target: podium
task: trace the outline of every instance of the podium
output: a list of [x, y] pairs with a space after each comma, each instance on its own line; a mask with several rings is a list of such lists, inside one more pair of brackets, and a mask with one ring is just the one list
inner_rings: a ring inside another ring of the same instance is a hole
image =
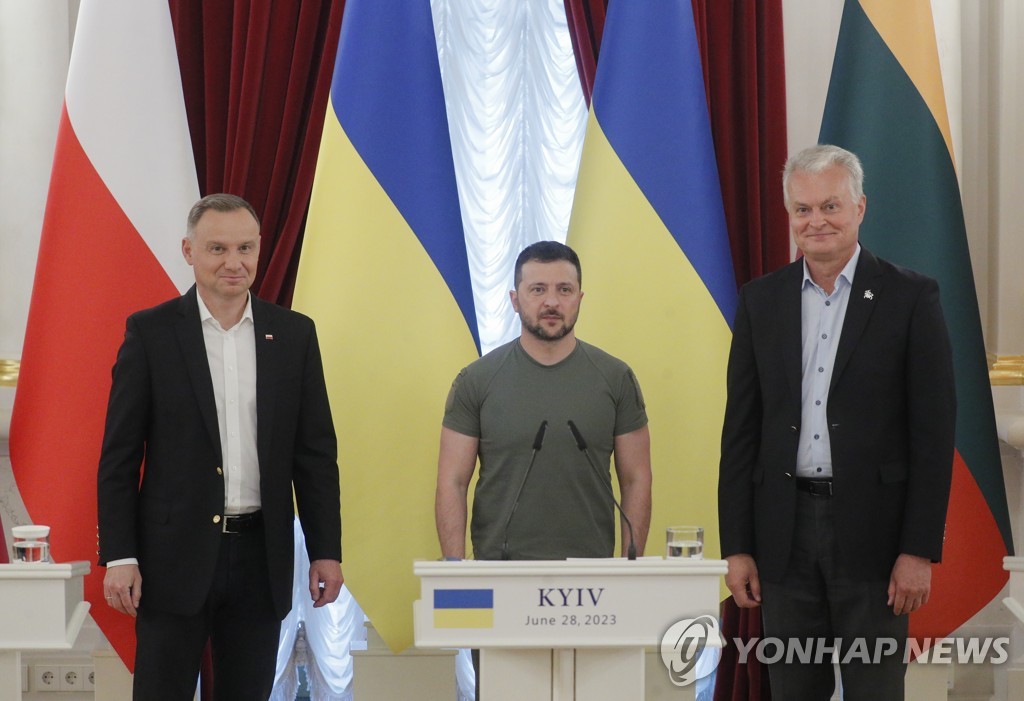
[[[607, 701], [644, 700], [645, 648], [660, 648], [662, 636], [676, 622], [706, 614], [718, 619], [719, 581], [728, 569], [725, 561], [647, 558], [634, 561], [615, 559], [548, 561], [502, 561], [415, 562], [413, 571], [421, 580], [421, 598], [414, 603], [414, 633], [417, 648], [480, 648], [481, 701]], [[709, 646], [721, 646], [720, 638], [706, 641]]]
[[21, 699], [21, 684], [20, 651], [25, 650], [60, 650], [72, 648], [89, 610], [90, 603], [83, 601], [84, 577], [91, 570], [87, 561], [57, 564], [43, 563], [23, 563], [0, 564], [0, 699]]

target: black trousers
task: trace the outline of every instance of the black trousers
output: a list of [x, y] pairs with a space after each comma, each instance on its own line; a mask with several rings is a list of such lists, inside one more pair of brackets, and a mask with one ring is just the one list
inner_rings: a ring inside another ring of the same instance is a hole
[[192, 701], [196, 689], [202, 654], [208, 639], [212, 647], [214, 694], [215, 701], [265, 701], [271, 693], [275, 674], [280, 625], [271, 597], [262, 526], [241, 534], [223, 534], [214, 581], [202, 610], [192, 616], [181, 616], [151, 609], [146, 606], [144, 580], [142, 598], [136, 623], [137, 644], [133, 696], [138, 701]]
[[[820, 637], [832, 644], [837, 637], [843, 641], [839, 653], [844, 701], [901, 701], [904, 697], [904, 676], [907, 668], [903, 658], [908, 630], [908, 615], [895, 616], [887, 603], [888, 580], [866, 582], [843, 569], [835, 540], [831, 498], [798, 492], [796, 528], [790, 564], [783, 582], [762, 582], [762, 610], [765, 637], [804, 640]], [[832, 655], [827, 655], [819, 662], [802, 663], [796, 655], [768, 665], [773, 698], [788, 701], [828, 701], [834, 691], [835, 681]], [[888, 640], [895, 640], [899, 650], [887, 655], [876, 655], [876, 649], [889, 650]], [[858, 638], [863, 639], [863, 648], [854, 647]]]

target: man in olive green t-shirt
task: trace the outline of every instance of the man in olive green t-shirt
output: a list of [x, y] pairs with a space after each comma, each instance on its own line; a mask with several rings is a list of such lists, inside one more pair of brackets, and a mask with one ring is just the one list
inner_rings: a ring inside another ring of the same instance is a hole
[[[562, 559], [570, 557], [612, 557], [615, 517], [611, 500], [610, 458], [614, 454], [622, 508], [632, 523], [638, 555], [643, 552], [650, 522], [651, 480], [649, 435], [642, 393], [627, 364], [576, 338], [573, 331], [582, 297], [580, 262], [575, 252], [563, 244], [545, 241], [528, 246], [517, 258], [511, 302], [522, 321], [521, 337], [496, 349], [465, 368], [454, 381], [446, 403], [440, 443], [435, 511], [442, 556], [451, 559], [464, 559], [468, 488], [478, 457], [481, 465], [474, 500], [471, 534], [475, 559]], [[570, 420], [576, 425], [599, 469], [597, 475], [579, 449], [567, 424]], [[549, 424], [527, 481], [523, 482], [541, 422]], [[627, 530], [622, 533], [622, 554], [630, 543]], [[509, 517], [520, 489], [518, 506], [511, 521]]]

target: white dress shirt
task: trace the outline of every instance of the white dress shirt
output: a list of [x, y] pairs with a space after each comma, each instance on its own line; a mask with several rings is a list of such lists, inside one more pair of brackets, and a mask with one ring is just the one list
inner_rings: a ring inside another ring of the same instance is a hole
[[260, 478], [257, 452], [256, 371], [255, 337], [250, 294], [241, 320], [230, 329], [224, 330], [206, 306], [201, 296], [197, 294], [200, 315], [215, 399], [222, 452], [222, 464], [225, 488], [225, 514], [234, 515], [252, 512], [260, 509]]
[[854, 275], [861, 250], [859, 243], [854, 254], [838, 276], [832, 293], [828, 294], [811, 279], [805, 258], [801, 296], [802, 326], [802, 388], [801, 419], [796, 470], [796, 475], [803, 478], [824, 479], [832, 477], [832, 465], [827, 413], [828, 394], [838, 346], [848, 304]]

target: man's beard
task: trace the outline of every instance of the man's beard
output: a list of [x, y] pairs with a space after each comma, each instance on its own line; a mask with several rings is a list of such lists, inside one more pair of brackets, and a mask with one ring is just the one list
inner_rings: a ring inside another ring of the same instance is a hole
[[535, 324], [528, 323], [523, 314], [520, 314], [521, 322], [524, 329], [541, 341], [552, 342], [559, 340], [571, 333], [575, 325], [575, 320], [570, 324], [565, 322], [564, 316], [562, 317], [563, 325], [553, 333], [549, 333], [542, 325], [540, 320]]

